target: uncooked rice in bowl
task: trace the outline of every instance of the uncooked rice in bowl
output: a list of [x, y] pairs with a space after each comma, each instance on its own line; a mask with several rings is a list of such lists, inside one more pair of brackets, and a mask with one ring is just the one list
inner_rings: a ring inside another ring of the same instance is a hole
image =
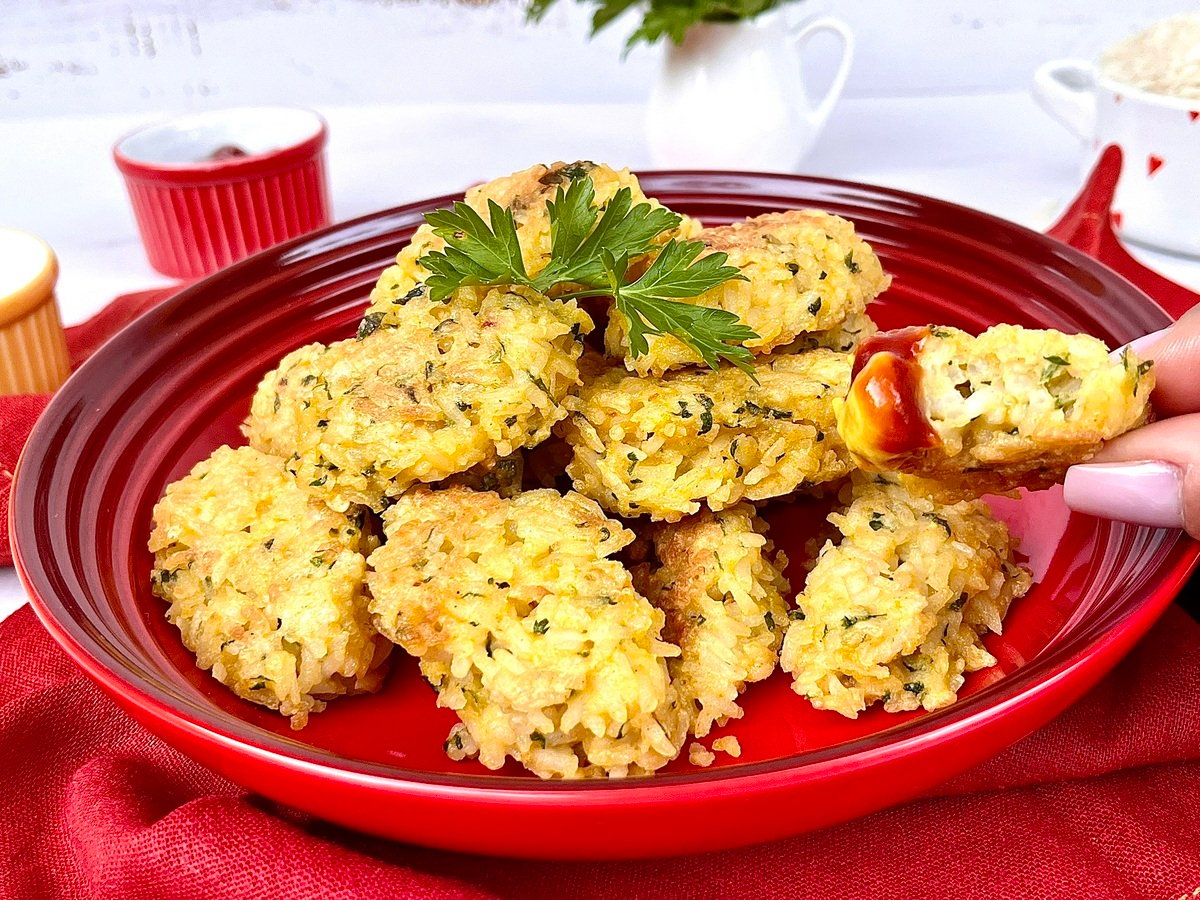
[[1190, 13], [1170, 17], [1109, 48], [1101, 57], [1101, 72], [1106, 77], [1151, 93], [1183, 98], [1200, 99], [1200, 13]]

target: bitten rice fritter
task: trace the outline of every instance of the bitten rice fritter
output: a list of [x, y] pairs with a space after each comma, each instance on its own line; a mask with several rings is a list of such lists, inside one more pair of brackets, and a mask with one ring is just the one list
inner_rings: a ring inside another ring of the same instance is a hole
[[324, 708], [324, 700], [343, 694], [373, 691], [380, 687], [383, 664], [391, 645], [371, 627], [362, 591], [366, 552], [371, 546], [363, 531], [363, 513], [337, 514], [305, 492], [278, 459], [245, 446], [234, 450], [224, 446], [169, 487], [153, 511], [155, 526], [148, 545], [156, 560], [151, 580], [153, 591], [169, 603], [168, 619], [180, 630], [184, 644], [197, 656], [197, 663], [240, 696], [291, 717], [293, 728], [303, 727], [309, 714]]
[[1146, 421], [1154, 378], [1151, 368], [1127, 350], [1113, 360], [1103, 342], [1091, 336], [997, 324], [976, 338], [955, 328], [910, 328], [876, 335], [859, 348], [854, 381], [846, 401], [837, 403], [839, 430], [860, 465], [876, 471], [899, 471], [934, 480], [921, 486], [947, 495], [974, 496], [1021, 487], [1041, 488], [1060, 481], [1067, 467], [1092, 457], [1104, 442]]
[[782, 573], [788, 561], [782, 551], [776, 552], [766, 536], [767, 527], [748, 502], [715, 513], [705, 511], [676, 523], [660, 523], [647, 531], [657, 560], [633, 567], [634, 585], [666, 615], [665, 639], [680, 647], [681, 655], [667, 661], [671, 679], [691, 720], [690, 733], [703, 738], [715, 726], [743, 716], [737, 697], [751, 683], [766, 679], [775, 669], [789, 609], [783, 597], [791, 591]]
[[369, 558], [370, 609], [378, 629], [420, 660], [421, 671], [438, 692], [438, 704], [457, 711], [483, 764], [495, 770], [510, 756], [541, 777], [618, 776], [653, 772], [678, 754], [686, 734], [687, 718], [670, 683], [665, 661], [679, 650], [660, 639], [664, 615], [634, 590], [628, 570], [608, 557], [632, 541], [632, 534], [585, 497], [548, 490], [528, 491], [511, 500], [458, 488], [436, 491], [415, 487], [383, 514], [387, 542]]
[[[846, 220], [814, 209], [765, 214], [733, 225], [704, 229], [698, 236], [709, 252], [726, 252], [729, 264], [738, 268], [746, 280], [732, 280], [685, 302], [731, 311], [760, 336], [743, 345], [758, 355], [793, 342], [801, 334], [834, 330], [850, 317], [861, 315], [867, 304], [886, 288], [890, 280], [871, 248], [855, 234], [853, 225]], [[645, 375], [702, 363], [700, 356], [671, 335], [650, 336], [648, 353], [634, 358], [629, 350], [626, 319], [619, 315], [612, 315], [605, 334], [606, 352], [614, 358], [623, 358], [627, 369]]]
[[[554, 199], [559, 189], [580, 178], [587, 177], [592, 180], [597, 205], [603, 206], [622, 188], [629, 187], [633, 204], [647, 203], [656, 208], [662, 205], [643, 193], [636, 176], [627, 169], [615, 170], [605, 165], [584, 161], [568, 163], [558, 162], [549, 166], [537, 165], [471, 188], [465, 194], [464, 201], [487, 221], [489, 199], [512, 211], [516, 226], [526, 273], [532, 278], [544, 268], [550, 257], [551, 228], [547, 202]], [[371, 294], [368, 314], [382, 310], [426, 280], [430, 274], [417, 261], [427, 253], [443, 250], [445, 241], [433, 233], [431, 226], [424, 224], [418, 228], [409, 245], [401, 250], [394, 265], [384, 270]], [[660, 243], [674, 236], [694, 236], [702, 228], [697, 221], [684, 217], [678, 229], [661, 237]]]
[[910, 494], [903, 486], [859, 476], [846, 509], [829, 516], [843, 536], [839, 544], [825, 543], [800, 595], [782, 647], [781, 665], [793, 678], [793, 690], [821, 709], [831, 709], [851, 718], [879, 699], [888, 711], [941, 708], [955, 701], [965, 673], [996, 664], [981, 642], [985, 631], [998, 632], [1009, 603], [1029, 591], [1031, 575], [1013, 561], [1016, 542], [981, 500], [944, 504]]
[[[793, 493], [798, 487], [834, 480], [848, 473], [853, 467], [833, 421], [832, 398], [844, 396], [849, 380], [851, 357], [828, 350], [756, 358], [753, 365], [759, 384], [737, 368], [671, 373], [660, 379], [644, 378], [613, 368], [585, 380], [584, 388], [565, 402], [572, 413], [557, 428], [574, 449], [568, 471], [577, 489], [617, 514], [673, 521], [698, 511], [703, 501], [714, 511], [728, 507], [742, 499], [757, 500]], [[584, 369], [596, 366], [589, 356]]]
[[317, 343], [291, 353], [260, 383], [244, 430], [253, 447], [284, 457], [299, 480], [339, 511], [358, 503], [377, 509], [416, 482], [433, 482], [541, 442], [565, 412], [561, 402], [579, 380], [577, 362], [591, 320], [572, 302], [551, 301], [525, 288], [460, 291], [446, 303], [430, 303], [422, 293], [382, 318], [365, 320], [357, 338], [323, 346]]

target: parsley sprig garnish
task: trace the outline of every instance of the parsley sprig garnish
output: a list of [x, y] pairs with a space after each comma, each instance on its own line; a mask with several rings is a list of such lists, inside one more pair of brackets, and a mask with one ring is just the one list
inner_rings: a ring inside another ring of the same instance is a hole
[[[620, 188], [602, 211], [597, 207], [592, 180], [584, 176], [559, 189], [548, 205], [551, 233], [550, 262], [534, 277], [525, 268], [512, 210], [488, 200], [488, 221], [463, 201], [424, 216], [434, 232], [446, 242], [445, 249], [428, 253], [418, 262], [431, 273], [426, 283], [433, 301], [444, 300], [462, 286], [522, 285], [543, 293], [565, 285], [560, 299], [612, 296], [616, 310], [626, 318], [630, 349], [635, 357], [648, 352], [647, 336], [670, 334], [692, 349], [714, 370], [724, 358], [750, 374], [752, 355], [742, 344], [759, 336], [729, 311], [682, 302], [731, 280], [744, 279], [737, 268], [726, 264], [727, 254], [718, 251], [702, 257], [704, 243], [673, 238], [659, 247], [653, 241], [682, 222], [678, 214], [645, 203], [633, 204], [630, 188]], [[658, 255], [638, 279], [627, 281], [630, 259], [658, 250]]]

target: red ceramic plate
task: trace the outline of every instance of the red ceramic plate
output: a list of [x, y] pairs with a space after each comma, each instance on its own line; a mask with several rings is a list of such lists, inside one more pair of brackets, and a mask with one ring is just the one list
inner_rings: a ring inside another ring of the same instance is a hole
[[[1046, 722], [1092, 686], [1138, 639], [1176, 594], [1197, 560], [1197, 546], [1174, 533], [1070, 515], [1056, 490], [995, 504], [1022, 540], [1037, 586], [1011, 612], [1003, 635], [988, 642], [1000, 665], [969, 678], [958, 704], [935, 713], [892, 715], [873, 709], [854, 722], [813, 708], [790, 692], [781, 674], [748, 691], [745, 717], [724, 730], [738, 737], [745, 754], [701, 770], [679, 760], [652, 778], [598, 783], [546, 783], [513, 768], [497, 773], [447, 760], [440, 747], [455, 716], [438, 708], [410, 659], [397, 665], [380, 695], [335, 701], [301, 732], [291, 732], [283, 718], [239, 700], [195, 667], [149, 588], [151, 508], [165, 486], [223, 442], [241, 442], [237, 427], [258, 379], [291, 348], [352, 335], [370, 285], [427, 212], [448, 202], [441, 198], [358, 219], [258, 255], [194, 285], [133, 323], [94, 355], [57, 395], [30, 438], [16, 475], [13, 523], [18, 566], [38, 613], [52, 634], [99, 685], [145, 726], [201, 763], [263, 795], [362, 831], [432, 846], [514, 856], [609, 858], [681, 853], [731, 847], [830, 825], [907, 799], [996, 753]], [[1052, 239], [977, 212], [913, 195], [827, 180], [744, 174], [673, 173], [645, 176], [643, 186], [671, 207], [715, 224], [771, 210], [812, 205], [847, 216], [873, 245], [896, 282], [872, 311], [883, 326], [935, 322], [977, 329], [999, 321], [1093, 333], [1115, 345], [1168, 324], [1168, 316], [1142, 293], [1090, 258]], [[769, 510], [775, 541], [797, 559], [817, 509], [783, 502]]]

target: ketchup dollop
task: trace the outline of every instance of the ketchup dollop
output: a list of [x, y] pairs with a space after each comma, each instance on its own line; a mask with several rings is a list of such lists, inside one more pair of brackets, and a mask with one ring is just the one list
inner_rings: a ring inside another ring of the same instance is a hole
[[919, 390], [921, 371], [916, 359], [921, 343], [931, 335], [929, 326], [911, 326], [874, 335], [863, 341], [858, 348], [852, 370], [852, 383], [847, 404], [854, 409], [854, 417], [861, 432], [854, 443], [870, 444], [872, 458], [891, 457], [938, 446], [940, 440], [919, 406]]

